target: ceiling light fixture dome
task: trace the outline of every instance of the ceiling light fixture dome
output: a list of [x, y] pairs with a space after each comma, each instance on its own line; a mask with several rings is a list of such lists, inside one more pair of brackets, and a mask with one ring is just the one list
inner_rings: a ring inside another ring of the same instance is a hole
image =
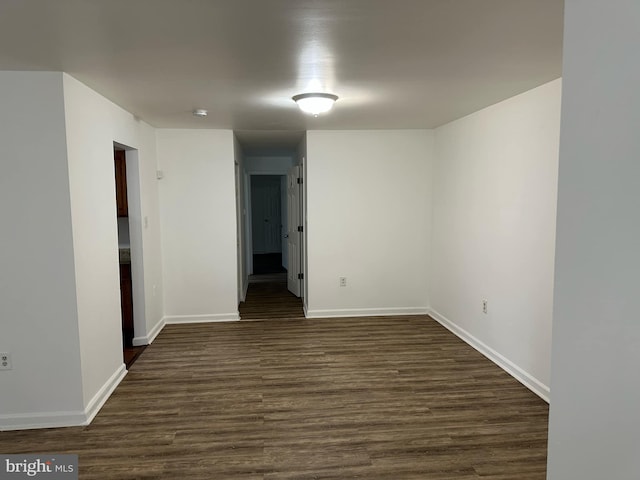
[[304, 93], [293, 96], [292, 98], [303, 112], [318, 116], [319, 114], [328, 112], [333, 106], [338, 97], [337, 95], [326, 93]]
[[205, 109], [196, 109], [192, 112], [194, 116], [202, 118], [206, 117], [208, 115], [208, 111]]

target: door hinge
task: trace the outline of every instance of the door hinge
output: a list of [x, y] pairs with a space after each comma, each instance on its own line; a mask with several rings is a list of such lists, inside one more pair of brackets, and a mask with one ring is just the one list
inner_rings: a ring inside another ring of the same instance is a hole
[[304, 279], [304, 275], [303, 273], [299, 273], [298, 275], [298, 279]]
[[303, 232], [303, 226], [298, 226], [297, 229], [298, 232]]
[[303, 183], [303, 179], [300, 177], [298, 177], [297, 180], [297, 184], [301, 184]]

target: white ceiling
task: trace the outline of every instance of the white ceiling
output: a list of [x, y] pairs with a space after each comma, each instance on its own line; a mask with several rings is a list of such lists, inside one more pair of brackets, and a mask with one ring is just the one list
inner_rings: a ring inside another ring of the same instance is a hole
[[[70, 74], [140, 118], [157, 127], [202, 128], [226, 128], [248, 131], [300, 131], [311, 129], [433, 128], [561, 76], [563, 0], [0, 0], [0, 70], [61, 70]], [[340, 97], [331, 114], [315, 118], [300, 113], [290, 97], [310, 89], [335, 93]], [[196, 107], [210, 110], [207, 119], [195, 119], [190, 112]], [[268, 144], [267, 132], [260, 134]]]

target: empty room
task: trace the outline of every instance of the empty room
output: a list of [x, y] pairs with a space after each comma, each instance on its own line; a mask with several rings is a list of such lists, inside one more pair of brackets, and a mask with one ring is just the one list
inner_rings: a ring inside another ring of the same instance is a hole
[[635, 301], [640, 290], [639, 154], [640, 4], [630, 0], [58, 0], [4, 0], [0, 5], [0, 222], [0, 478], [161, 479], [349, 479], [625, 480], [639, 478], [640, 328]]

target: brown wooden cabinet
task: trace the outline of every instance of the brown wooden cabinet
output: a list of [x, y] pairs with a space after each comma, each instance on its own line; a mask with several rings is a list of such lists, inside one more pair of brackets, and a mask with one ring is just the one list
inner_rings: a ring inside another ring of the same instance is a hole
[[115, 170], [116, 197], [117, 207], [117, 217], [127, 217], [128, 215], [127, 180], [126, 173], [126, 162], [125, 151], [121, 150], [114, 150]]
[[132, 284], [131, 263], [120, 263], [120, 280], [121, 302], [122, 324], [124, 347], [131, 347], [134, 336], [133, 306], [132, 291]]

